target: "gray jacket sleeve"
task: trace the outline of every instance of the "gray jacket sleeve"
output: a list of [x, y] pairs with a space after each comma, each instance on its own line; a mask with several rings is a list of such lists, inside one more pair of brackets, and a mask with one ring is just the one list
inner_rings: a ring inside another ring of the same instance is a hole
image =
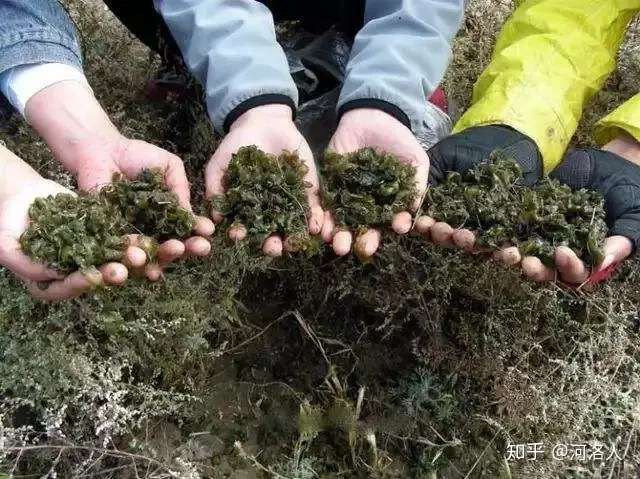
[[215, 128], [219, 132], [224, 132], [235, 119], [250, 108], [270, 103], [288, 104], [295, 110], [298, 99], [298, 92], [289, 72], [286, 56], [276, 40], [273, 18], [268, 8], [255, 0], [155, 0], [156, 8], [163, 17], [177, 43], [190, 70], [205, 88], [207, 107]]
[[408, 126], [416, 134], [421, 133], [428, 98], [442, 80], [450, 59], [452, 41], [461, 23], [464, 11], [464, 0], [366, 0], [365, 24], [356, 37], [347, 69], [346, 79], [338, 103], [339, 116], [351, 109], [363, 107], [379, 108], [391, 114]]

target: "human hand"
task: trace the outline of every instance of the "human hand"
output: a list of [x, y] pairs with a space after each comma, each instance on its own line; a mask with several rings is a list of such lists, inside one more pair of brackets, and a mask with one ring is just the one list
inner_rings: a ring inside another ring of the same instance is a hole
[[[56, 301], [74, 298], [102, 284], [111, 285], [122, 285], [128, 277], [128, 270], [123, 264], [114, 262], [106, 264], [96, 270], [84, 272], [75, 272], [66, 276], [40, 263], [35, 262], [25, 255], [20, 246], [20, 238], [29, 225], [29, 209], [34, 200], [62, 193], [74, 194], [55, 182], [43, 178], [11, 154], [11, 179], [13, 186], [9, 188], [3, 187], [0, 192], [0, 264], [8, 268], [24, 281], [33, 296], [46, 301]], [[142, 267], [146, 261], [146, 254], [137, 247], [129, 246], [123, 256], [123, 261], [134, 267]]]
[[[86, 191], [93, 191], [111, 182], [117, 172], [130, 179], [134, 179], [145, 169], [157, 168], [164, 172], [165, 183], [176, 195], [181, 206], [191, 211], [189, 185], [182, 162], [177, 156], [144, 141], [128, 139], [119, 133], [91, 92], [85, 85], [73, 81], [57, 83], [39, 92], [28, 100], [25, 111], [26, 118], [50, 146], [56, 158], [72, 173], [76, 176], [79, 188]], [[193, 236], [184, 242], [173, 239], [164, 242], [158, 250], [156, 263], [146, 265], [144, 271], [149, 279], [154, 281], [160, 279], [165, 265], [185, 255], [208, 256], [211, 247], [207, 237], [213, 234], [214, 224], [207, 218], [197, 216]], [[135, 246], [141, 244], [142, 238], [131, 237], [131, 244]]]
[[[490, 125], [471, 128], [446, 138], [430, 149], [428, 153], [431, 160], [429, 175], [429, 184], [435, 186], [446, 178], [448, 173], [453, 172], [463, 174], [472, 169], [478, 164], [488, 159], [493, 151], [501, 150], [518, 163], [523, 173], [523, 185], [533, 185], [542, 177], [542, 158], [534, 141], [510, 127], [498, 125]], [[420, 216], [416, 222], [416, 231], [432, 239], [434, 243], [444, 246], [456, 247], [471, 251], [475, 250], [476, 236], [474, 232], [465, 228], [455, 229], [447, 223], [439, 222], [428, 216]], [[503, 250], [496, 252], [495, 256], [508, 265], [517, 264], [519, 257], [513, 247], [506, 246]]]
[[[279, 155], [284, 151], [297, 152], [300, 158], [308, 168], [305, 180], [311, 185], [307, 191], [310, 215], [307, 221], [310, 235], [318, 235], [321, 231], [324, 216], [319, 197], [318, 176], [311, 149], [293, 122], [291, 109], [287, 106], [274, 104], [256, 107], [246, 112], [237, 118], [211, 158], [205, 170], [206, 194], [208, 198], [225, 194], [224, 177], [233, 154], [243, 147], [253, 145], [269, 154]], [[264, 254], [275, 257], [282, 254], [283, 248], [287, 247], [286, 239], [276, 235], [271, 235], [264, 242], [262, 247]], [[233, 241], [241, 241], [247, 236], [247, 229], [241, 225], [235, 225], [229, 229], [228, 234]], [[215, 222], [221, 222], [223, 217], [218, 211], [211, 211]]]
[[557, 277], [567, 284], [579, 285], [587, 281], [598, 282], [608, 278], [612, 270], [634, 252], [640, 242], [640, 165], [640, 144], [631, 138], [617, 139], [602, 149], [580, 149], [569, 152], [558, 168], [552, 172], [550, 176], [575, 189], [585, 188], [598, 191], [604, 196], [607, 226], [609, 230], [604, 246], [604, 259], [592, 272], [572, 250], [566, 247], [557, 248], [555, 254], [555, 269], [544, 266], [538, 258], [529, 256], [522, 259], [522, 270], [527, 277], [539, 282], [553, 281]]
[[[338, 127], [329, 144], [328, 150], [340, 154], [348, 154], [367, 147], [394, 155], [402, 162], [412, 165], [416, 170], [416, 184], [417, 196], [413, 208], [417, 210], [426, 189], [429, 166], [429, 157], [411, 131], [397, 119], [381, 110], [364, 108], [347, 111], [341, 118]], [[353, 232], [337, 229], [330, 213], [326, 211], [322, 234], [323, 239], [327, 242], [331, 242], [335, 253], [340, 257], [350, 253], [353, 240]], [[354, 248], [361, 258], [371, 257], [378, 249], [381, 237], [380, 230], [370, 229], [359, 235], [355, 240]], [[413, 223], [412, 215], [409, 211], [396, 214], [392, 221], [392, 229], [398, 234], [406, 234], [411, 230]]]
[[[136, 179], [144, 169], [158, 169], [164, 172], [165, 185], [176, 194], [180, 205], [191, 212], [189, 185], [182, 161], [177, 156], [144, 141], [132, 140], [119, 136], [109, 140], [84, 142], [76, 147], [73, 171], [77, 178], [79, 188], [86, 191], [94, 191], [111, 182], [116, 172], [130, 179]], [[207, 256], [210, 252], [211, 247], [207, 238], [213, 234], [214, 226], [210, 219], [197, 216], [193, 236], [183, 241], [171, 239], [164, 242], [159, 246], [155, 262], [146, 265], [145, 270], [146, 276], [153, 281], [160, 279], [164, 266], [186, 255], [200, 257]], [[143, 241], [142, 237], [131, 236], [130, 243], [137, 246]]]

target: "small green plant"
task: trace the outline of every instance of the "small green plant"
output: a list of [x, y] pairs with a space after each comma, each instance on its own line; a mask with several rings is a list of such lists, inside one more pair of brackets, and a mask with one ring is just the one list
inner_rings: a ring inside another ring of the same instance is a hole
[[261, 244], [270, 234], [277, 234], [288, 238], [299, 249], [304, 249], [310, 240], [307, 228], [307, 218], [309, 211], [306, 189], [310, 186], [305, 180], [308, 169], [295, 153], [285, 152], [279, 156], [270, 155], [253, 146], [241, 148], [232, 158], [225, 176], [226, 194], [212, 199], [213, 206], [228, 219], [230, 224], [241, 224], [246, 228], [251, 241]]
[[326, 207], [331, 210], [337, 223], [342, 226], [361, 228], [386, 225], [391, 222], [394, 214], [408, 209], [416, 197], [415, 180], [415, 168], [401, 162], [393, 155], [379, 153], [369, 147], [344, 156], [328, 151], [321, 169], [324, 182], [323, 196]]
[[128, 180], [120, 175], [115, 176], [113, 182], [102, 189], [100, 193], [109, 203], [114, 205], [118, 208], [132, 232], [151, 236], [160, 241], [175, 238], [184, 238], [190, 236], [195, 223], [192, 213], [180, 206], [176, 195], [165, 186], [163, 172], [155, 168], [150, 170], [144, 170], [136, 180]]
[[30, 225], [21, 238], [21, 245], [24, 252], [36, 261], [43, 262], [54, 268], [63, 272], [68, 272], [78, 269], [84, 269], [111, 261], [115, 261], [121, 258], [124, 245], [125, 226], [119, 211], [116, 207], [108, 203], [103, 197], [93, 196], [74, 196], [70, 194], [61, 194], [54, 196], [36, 199], [29, 209]]
[[598, 264], [602, 259], [601, 246], [606, 236], [605, 214], [602, 196], [596, 192], [585, 190], [574, 191], [555, 180], [545, 177], [535, 187], [527, 187], [520, 184], [522, 173], [516, 162], [497, 150], [488, 160], [465, 174], [450, 173], [444, 182], [429, 189], [426, 199], [426, 212], [437, 220], [446, 222], [457, 228], [467, 228], [478, 232], [478, 246], [494, 250], [508, 244], [517, 245], [524, 254], [537, 256], [547, 265], [553, 265], [555, 248], [562, 245], [569, 247], [590, 264]]
[[[129, 181], [118, 176], [97, 195], [79, 195], [63, 194], [37, 199], [29, 208], [30, 225], [21, 238], [21, 247], [28, 256], [63, 272], [67, 272], [101, 265], [106, 262], [120, 260], [126, 243], [125, 234], [144, 234], [153, 238], [152, 243], [170, 238], [183, 238], [189, 235], [194, 225], [193, 214], [178, 205], [177, 197], [164, 186], [162, 173], [157, 170], [144, 170], [138, 179]], [[152, 255], [153, 245], [145, 249]]]

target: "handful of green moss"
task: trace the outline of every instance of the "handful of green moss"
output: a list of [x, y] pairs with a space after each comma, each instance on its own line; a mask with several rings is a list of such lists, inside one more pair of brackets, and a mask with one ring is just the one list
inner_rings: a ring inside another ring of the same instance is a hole
[[224, 178], [227, 193], [212, 199], [213, 207], [227, 218], [230, 225], [242, 224], [245, 228], [251, 241], [261, 245], [270, 234], [276, 234], [287, 238], [298, 249], [305, 250], [310, 244], [307, 222], [309, 207], [306, 190], [310, 185], [305, 179], [308, 169], [295, 153], [286, 152], [277, 157], [266, 153], [254, 146], [240, 148], [233, 156]]
[[195, 221], [191, 213], [178, 205], [177, 197], [165, 187], [162, 171], [157, 170], [145, 170], [136, 181], [129, 181], [119, 176], [115, 177], [113, 183], [107, 186], [96, 195], [77, 195], [63, 194], [37, 199], [29, 208], [30, 225], [21, 238], [21, 247], [28, 256], [63, 272], [68, 272], [101, 265], [106, 262], [121, 260], [125, 245], [125, 234], [143, 234], [160, 241], [170, 238], [184, 238], [192, 231]]
[[478, 235], [477, 245], [494, 250], [508, 244], [518, 246], [523, 254], [537, 256], [548, 266], [553, 266], [555, 248], [562, 245], [567, 246], [589, 264], [596, 265], [602, 261], [602, 246], [607, 232], [603, 199], [598, 192], [583, 190], [575, 191], [553, 179], [546, 177], [533, 187], [521, 186], [522, 173], [516, 162], [497, 150], [487, 160], [465, 174], [450, 173], [444, 182], [429, 189], [425, 201], [426, 213], [438, 221], [443, 221], [456, 228], [464, 227], [476, 231]]
[[330, 152], [326, 154], [321, 170], [324, 183], [323, 196], [325, 206], [331, 210], [337, 224], [358, 229], [389, 224], [396, 213], [408, 210], [416, 197], [415, 176], [415, 168], [401, 162], [392, 154], [381, 154], [370, 148], [365, 148], [350, 154], [342, 155]]

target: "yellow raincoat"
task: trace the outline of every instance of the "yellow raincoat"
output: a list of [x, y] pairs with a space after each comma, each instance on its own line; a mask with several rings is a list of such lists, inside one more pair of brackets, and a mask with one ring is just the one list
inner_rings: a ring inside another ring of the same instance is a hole
[[[615, 67], [616, 56], [629, 22], [640, 9], [640, 0], [525, 0], [504, 26], [498, 39], [491, 62], [474, 86], [473, 104], [456, 125], [455, 133], [473, 126], [493, 124], [506, 124], [534, 139], [541, 151], [547, 173], [559, 164], [582, 116], [584, 105], [602, 86]], [[640, 93], [600, 121], [596, 128], [596, 139], [603, 144], [624, 131], [640, 141]]]

